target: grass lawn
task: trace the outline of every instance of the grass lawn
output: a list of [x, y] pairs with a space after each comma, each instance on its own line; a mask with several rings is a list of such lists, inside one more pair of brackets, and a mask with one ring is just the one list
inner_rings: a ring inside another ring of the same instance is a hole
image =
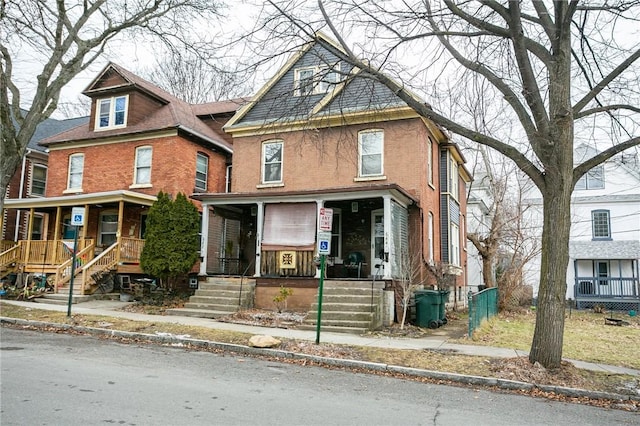
[[[618, 312], [596, 313], [589, 311], [566, 311], [565, 318], [565, 327], [563, 353], [564, 358], [640, 369], [640, 316], [631, 317], [625, 312]], [[535, 320], [535, 311], [528, 310], [515, 314], [501, 314], [497, 317], [484, 323], [474, 334], [473, 339], [460, 339], [457, 343], [462, 343], [520, 349], [528, 351], [532, 342]], [[623, 319], [628, 325], [618, 326], [606, 325], [605, 318]]]

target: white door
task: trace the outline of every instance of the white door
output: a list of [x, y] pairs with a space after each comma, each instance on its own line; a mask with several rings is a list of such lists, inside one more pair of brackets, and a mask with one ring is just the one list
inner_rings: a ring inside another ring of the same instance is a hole
[[[371, 254], [370, 256], [371, 262], [368, 263], [371, 265], [371, 275], [375, 275], [382, 276], [384, 272], [381, 265], [382, 265], [384, 261], [384, 209], [380, 209], [372, 211], [372, 217], [371, 224], [372, 222], [371, 237]], [[377, 269], [376, 265], [380, 265]]]

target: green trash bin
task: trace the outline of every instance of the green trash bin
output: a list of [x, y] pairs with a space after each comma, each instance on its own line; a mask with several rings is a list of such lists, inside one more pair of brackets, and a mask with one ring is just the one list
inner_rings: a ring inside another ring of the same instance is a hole
[[441, 297], [438, 291], [430, 290], [418, 290], [414, 292], [416, 311], [416, 324], [421, 327], [426, 327], [434, 329], [440, 327], [439, 314], [439, 308], [441, 301]]
[[438, 292], [440, 297], [439, 316], [439, 318], [438, 318], [442, 325], [447, 324], [446, 313], [446, 302], [448, 301], [450, 293], [450, 290], [442, 290]]

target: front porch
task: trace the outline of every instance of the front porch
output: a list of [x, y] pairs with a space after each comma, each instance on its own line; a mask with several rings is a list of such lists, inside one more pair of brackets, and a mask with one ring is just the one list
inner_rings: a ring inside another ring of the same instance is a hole
[[[40, 277], [44, 276], [56, 293], [68, 291], [71, 275], [73, 256], [73, 241], [65, 240], [46, 240], [42, 241], [22, 240], [0, 254], [0, 279], [5, 279], [12, 274], [34, 274]], [[93, 239], [79, 239], [76, 250], [76, 262], [74, 274], [74, 293], [84, 295], [91, 294], [97, 290], [105, 276], [112, 273], [119, 274], [143, 274], [140, 265], [140, 257], [144, 244], [144, 240], [133, 238], [123, 237], [104, 249], [97, 249]]]
[[607, 277], [603, 278], [599, 277], [575, 277], [574, 292], [577, 309], [588, 309], [598, 305], [611, 310], [640, 310], [640, 302], [639, 281], [638, 277], [617, 278]]

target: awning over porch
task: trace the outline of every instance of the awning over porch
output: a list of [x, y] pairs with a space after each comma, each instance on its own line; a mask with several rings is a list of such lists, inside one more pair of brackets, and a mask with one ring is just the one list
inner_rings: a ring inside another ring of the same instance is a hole
[[157, 197], [150, 195], [135, 192], [126, 190], [113, 191], [63, 196], [36, 198], [6, 199], [4, 205], [4, 209], [40, 209], [75, 206], [101, 204], [122, 202], [150, 206], [156, 201]]

